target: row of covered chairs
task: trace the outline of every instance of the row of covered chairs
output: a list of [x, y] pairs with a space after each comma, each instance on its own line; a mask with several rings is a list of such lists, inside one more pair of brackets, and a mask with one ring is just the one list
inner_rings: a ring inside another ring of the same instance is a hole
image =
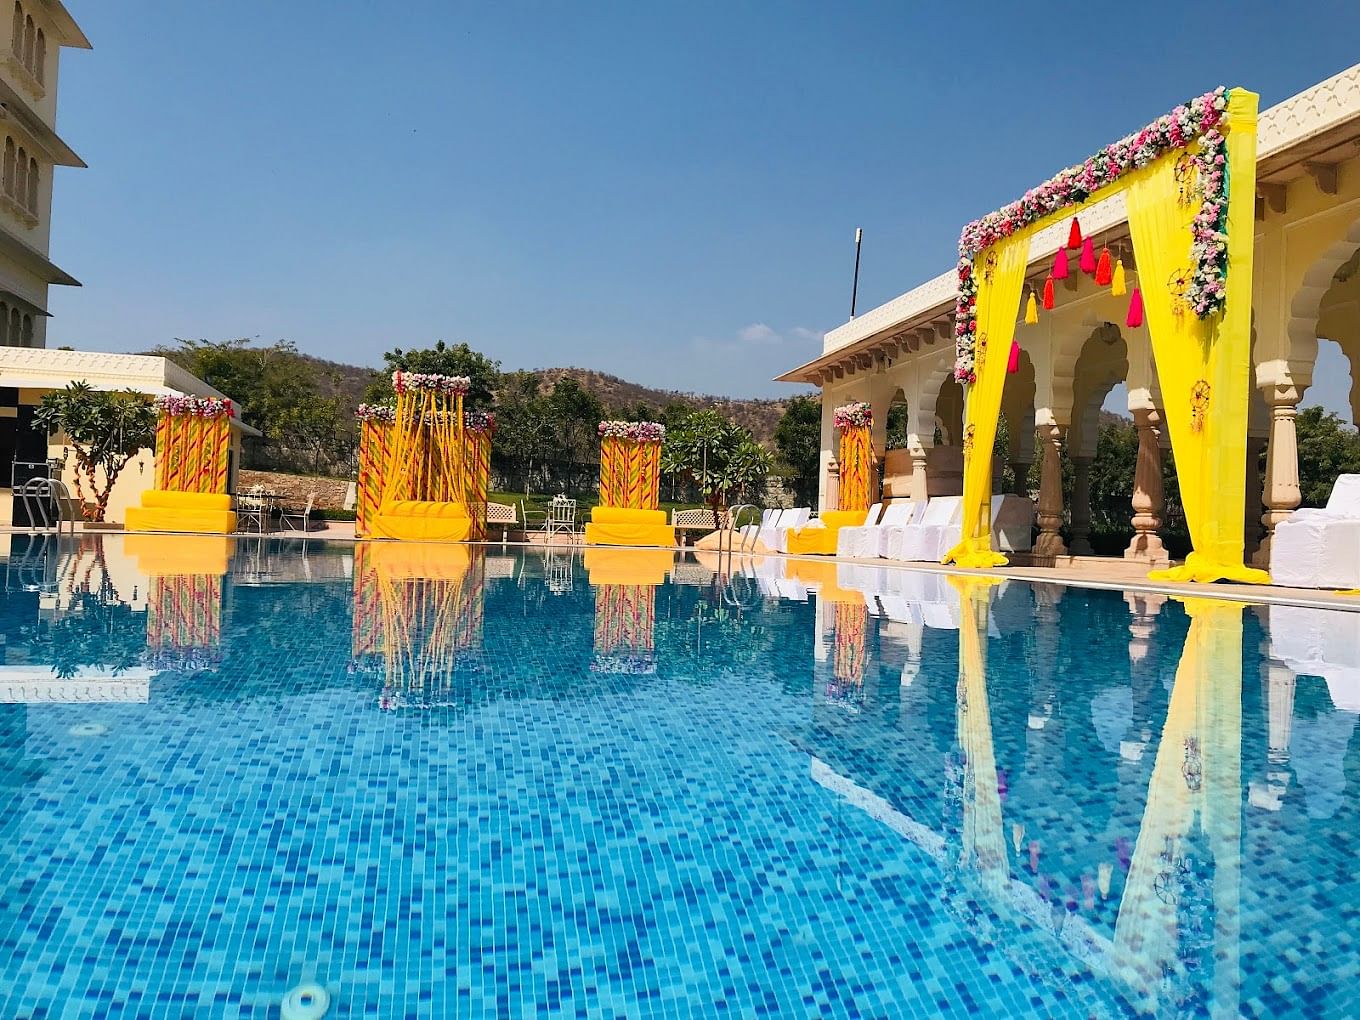
[[[938, 496], [925, 501], [898, 501], [871, 506], [863, 526], [842, 528], [837, 537], [837, 555], [846, 558], [882, 558], [903, 561], [939, 562], [961, 540], [963, 500], [961, 496]], [[993, 548], [1003, 552], [1027, 551], [1032, 548], [1033, 505], [1029, 499], [1014, 495], [995, 495], [991, 503]]]

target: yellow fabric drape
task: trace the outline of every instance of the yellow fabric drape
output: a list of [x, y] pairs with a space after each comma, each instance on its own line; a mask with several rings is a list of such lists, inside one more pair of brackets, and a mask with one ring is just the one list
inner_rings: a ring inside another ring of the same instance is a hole
[[1009, 876], [1009, 861], [1003, 827], [986, 678], [986, 636], [992, 586], [1000, 579], [951, 576], [949, 580], [960, 596], [959, 665], [956, 705], [958, 741], [965, 755], [961, 865], [975, 867], [982, 886], [996, 905], [1005, 901]]
[[1158, 1013], [1170, 1003], [1157, 1001], [1165, 991], [1165, 975], [1184, 969], [1177, 950], [1183, 921], [1176, 903], [1196, 890], [1165, 887], [1168, 882], [1191, 882], [1204, 873], [1208, 862], [1199, 859], [1185, 878], [1177, 865], [1187, 854], [1186, 841], [1197, 829], [1204, 834], [1213, 862], [1214, 1015], [1237, 1016], [1242, 791], [1241, 782], [1242, 617], [1245, 604], [1209, 599], [1185, 599], [1185, 609], [1191, 620], [1175, 679], [1150, 783], [1147, 801], [1115, 927], [1115, 963], [1136, 979], [1142, 999], [1136, 1003], [1147, 1013]]
[[1026, 229], [999, 242], [978, 255], [973, 264], [978, 287], [976, 302], [977, 336], [975, 352], [976, 381], [969, 389], [965, 411], [964, 445], [963, 520], [961, 541], [945, 555], [944, 561], [971, 568], [985, 568], [1007, 564], [1007, 558], [991, 549], [991, 501], [993, 452], [1011, 343], [1014, 335], [1028, 260], [1031, 231]]
[[1267, 572], [1244, 566], [1244, 489], [1250, 361], [1250, 326], [1253, 265], [1257, 95], [1236, 88], [1231, 92], [1222, 129], [1227, 142], [1228, 266], [1227, 297], [1224, 313], [1201, 321], [1173, 292], [1172, 279], [1190, 272], [1191, 223], [1198, 209], [1198, 201], [1180, 202], [1176, 171], [1179, 155], [1172, 152], [1129, 177], [1127, 187], [1128, 220], [1133, 241], [1145, 311], [1185, 513], [1193, 548], [1184, 566], [1150, 573], [1154, 580], [1213, 582], [1221, 579], [1268, 584]]

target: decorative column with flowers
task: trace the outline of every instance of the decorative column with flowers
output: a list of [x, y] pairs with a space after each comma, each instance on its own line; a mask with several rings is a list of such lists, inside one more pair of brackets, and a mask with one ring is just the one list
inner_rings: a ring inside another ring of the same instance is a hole
[[838, 509], [844, 511], [867, 510], [872, 501], [871, 484], [874, 466], [871, 432], [873, 418], [870, 404], [866, 402], [854, 402], [835, 408], [834, 424], [839, 433], [838, 461], [839, 465]]
[[598, 429], [601, 442], [600, 481], [600, 498], [602, 506], [655, 511], [659, 502], [660, 461], [662, 443], [665, 437], [665, 426], [655, 422], [630, 422], [611, 420], [600, 422]]
[[359, 404], [356, 415], [360, 427], [358, 451], [358, 474], [356, 488], [356, 511], [355, 532], [357, 538], [368, 535], [381, 498], [383, 473], [388, 459], [393, 424], [395, 420], [395, 408], [389, 404]]
[[155, 405], [159, 413], [156, 435], [156, 489], [170, 492], [225, 493], [227, 488], [227, 472], [231, 439], [229, 422], [236, 414], [230, 399], [176, 395], [156, 397]]

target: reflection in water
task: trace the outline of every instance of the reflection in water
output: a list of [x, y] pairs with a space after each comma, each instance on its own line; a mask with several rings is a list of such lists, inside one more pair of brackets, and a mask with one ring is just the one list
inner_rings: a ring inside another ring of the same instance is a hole
[[[292, 696], [346, 695], [363, 710], [421, 708], [420, 725], [441, 724], [439, 748], [469, 739], [454, 720], [528, 719], [538, 705], [591, 717], [590, 701], [662, 693], [677, 710], [664, 729], [677, 748], [708, 743], [682, 709], [698, 691], [722, 708], [707, 721], [745, 719], [747, 697], [788, 712], [743, 734], [762, 761], [792, 764], [779, 792], [764, 791], [770, 826], [810, 841], [781, 795], [817, 794], [821, 812], [858, 814], [913, 854], [910, 871], [874, 873], [879, 892], [926, 885], [951, 918], [947, 939], [968, 940], [1044, 988], [1091, 991], [1091, 1014], [1353, 1016], [1355, 836], [1360, 814], [1354, 779], [1360, 769], [1360, 614], [1096, 592], [1056, 585], [775, 559], [673, 563], [669, 554], [560, 550], [500, 556], [480, 548], [386, 544], [308, 547], [308, 559], [281, 546], [85, 537], [14, 565], [0, 610], [7, 704], [0, 711], [0, 826], [16, 832], [36, 785], [64, 762], [47, 735], [44, 755], [27, 754], [35, 701], [89, 699], [136, 674], [146, 678], [128, 711], [182, 715], [194, 741], [193, 713], [212, 698], [237, 707]], [[624, 714], [604, 762], [636, 778], [642, 730]], [[394, 714], [365, 752], [399, 739], [411, 717]], [[89, 720], [74, 715], [46, 728], [73, 741]], [[868, 868], [846, 836], [840, 866]], [[667, 773], [665, 790], [683, 790], [694, 777]], [[343, 697], [328, 704], [363, 733]], [[514, 700], [510, 716], [471, 713]], [[324, 665], [349, 635], [339, 670]], [[692, 847], [670, 834], [652, 846]], [[638, 787], [638, 802], [663, 795]]]

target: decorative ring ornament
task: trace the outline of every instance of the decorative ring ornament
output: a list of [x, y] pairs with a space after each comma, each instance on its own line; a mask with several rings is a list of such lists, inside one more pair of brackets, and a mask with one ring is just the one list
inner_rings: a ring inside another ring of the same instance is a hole
[[1201, 431], [1207, 417], [1211, 394], [1211, 386], [1206, 380], [1200, 379], [1194, 383], [1191, 393], [1191, 429], [1195, 432]]

